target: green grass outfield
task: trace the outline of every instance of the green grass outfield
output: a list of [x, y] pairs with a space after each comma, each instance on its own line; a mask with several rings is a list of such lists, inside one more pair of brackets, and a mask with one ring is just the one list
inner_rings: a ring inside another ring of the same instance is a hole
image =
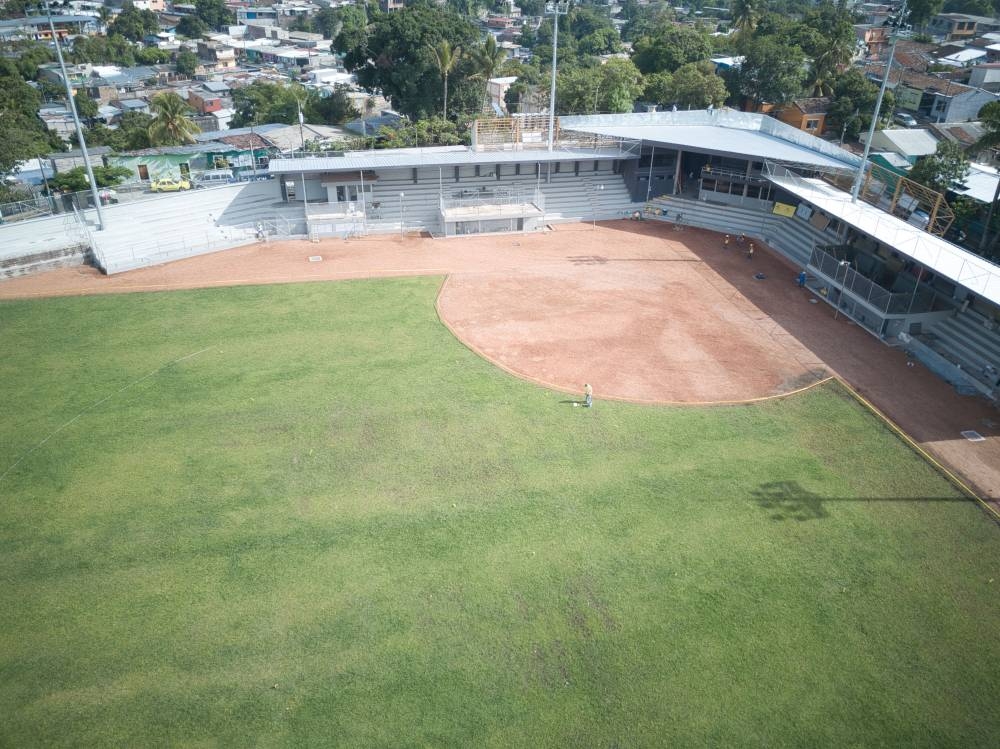
[[663, 408], [600, 401], [592, 411], [569, 407], [564, 396], [510, 377], [465, 349], [436, 319], [434, 300], [441, 279], [413, 278], [0, 303], [0, 473], [28, 453], [0, 482], [0, 745], [12, 747], [304, 746], [687, 747], [994, 747], [1000, 727], [1000, 528], [835, 385], [783, 400], [743, 407]]

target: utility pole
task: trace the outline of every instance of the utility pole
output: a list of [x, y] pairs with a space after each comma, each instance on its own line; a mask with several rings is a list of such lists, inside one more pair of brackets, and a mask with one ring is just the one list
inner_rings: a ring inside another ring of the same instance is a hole
[[98, 231], [104, 231], [105, 223], [92, 166], [83, 131], [76, 107], [73, 93], [58, 38], [55, 29], [48, 2], [46, 2], [45, 7], [51, 33], [54, 41], [61, 72], [78, 140], [83, 157], [86, 173], [89, 181], [98, 223]]

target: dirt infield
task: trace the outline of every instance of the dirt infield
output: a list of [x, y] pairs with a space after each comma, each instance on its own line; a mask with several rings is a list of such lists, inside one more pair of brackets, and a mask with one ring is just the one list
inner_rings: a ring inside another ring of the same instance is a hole
[[[677, 233], [662, 223], [620, 221], [597, 225], [567, 225], [548, 233], [435, 240], [423, 237], [373, 237], [315, 244], [299, 241], [259, 244], [105, 278], [91, 268], [68, 268], [0, 283], [0, 298], [86, 294], [388, 276], [440, 274], [449, 276], [437, 303], [442, 320], [470, 347], [517, 375], [563, 390], [578, 392], [586, 380], [594, 384], [596, 399], [611, 397], [646, 402], [698, 403], [753, 400], [789, 393], [830, 374], [840, 375], [896, 422], [926, 450], [962, 475], [983, 495], [1000, 498], [1000, 413], [981, 399], [962, 397], [922, 367], [908, 367], [906, 357], [842, 318], [834, 321], [832, 309], [793, 284], [798, 270], [760, 245], [753, 260], [747, 260], [734, 244], [726, 251], [718, 234], [692, 229]], [[988, 437], [985, 442], [969, 443], [958, 434], [970, 428]]]

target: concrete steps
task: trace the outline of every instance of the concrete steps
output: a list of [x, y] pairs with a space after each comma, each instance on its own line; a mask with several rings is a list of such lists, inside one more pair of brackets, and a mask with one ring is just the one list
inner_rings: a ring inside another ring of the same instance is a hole
[[945, 318], [927, 327], [933, 335], [931, 347], [940, 350], [960, 365], [967, 375], [992, 388], [996, 387], [999, 374], [991, 374], [989, 367], [1000, 372], [1000, 331], [985, 327], [983, 318], [977, 315], [967, 313]]

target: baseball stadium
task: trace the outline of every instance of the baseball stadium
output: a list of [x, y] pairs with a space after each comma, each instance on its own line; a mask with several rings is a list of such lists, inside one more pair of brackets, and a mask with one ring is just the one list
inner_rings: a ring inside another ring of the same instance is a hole
[[477, 121], [470, 146], [288, 155], [270, 160], [267, 179], [0, 225], [0, 373], [3, 379], [0, 428], [1, 565], [10, 603], [2, 612], [1, 743], [12, 745], [872, 746], [993, 746], [999, 729], [1000, 648], [988, 627], [1000, 614], [1000, 268], [946, 240], [953, 215], [944, 197], [767, 116], [722, 110], [558, 117], [521, 116]]

